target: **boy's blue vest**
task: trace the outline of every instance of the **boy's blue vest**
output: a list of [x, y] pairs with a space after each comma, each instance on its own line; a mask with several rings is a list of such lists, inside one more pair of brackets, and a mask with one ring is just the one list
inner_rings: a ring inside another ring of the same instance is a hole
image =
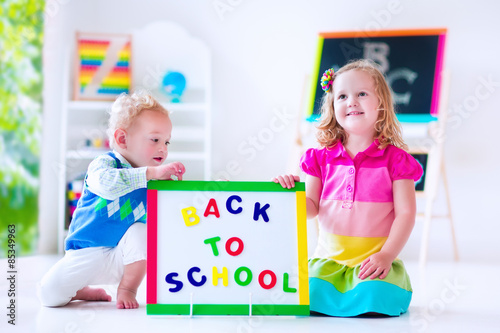
[[[65, 250], [80, 249], [90, 247], [115, 247], [131, 225], [136, 222], [146, 223], [146, 209], [147, 189], [143, 188], [135, 190], [115, 200], [107, 200], [91, 192], [86, 185], [87, 177], [86, 175], [82, 196], [79, 200], [70, 225], [68, 235], [66, 239]], [[112, 157], [116, 162], [116, 169], [124, 168], [118, 159], [111, 151], [107, 154]]]

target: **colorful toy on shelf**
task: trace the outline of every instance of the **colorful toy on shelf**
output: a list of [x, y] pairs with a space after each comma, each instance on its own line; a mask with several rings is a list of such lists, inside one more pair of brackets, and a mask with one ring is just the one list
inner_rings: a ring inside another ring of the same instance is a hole
[[77, 71], [74, 95], [75, 100], [81, 99], [102, 100], [112, 100], [121, 93], [128, 93], [131, 86], [131, 68], [130, 64], [131, 52], [131, 39], [130, 35], [117, 35], [99, 34], [77, 33], [77, 56], [76, 54]]
[[109, 143], [109, 139], [107, 137], [103, 138], [99, 137], [94, 137], [96, 138], [87, 138], [85, 141], [85, 147], [88, 148], [110, 149]]
[[71, 222], [71, 220], [74, 212], [77, 206], [78, 201], [80, 198], [82, 193], [83, 187], [83, 179], [75, 179], [75, 180], [68, 182], [67, 190], [68, 200], [68, 206], [69, 220], [68, 227]]
[[181, 97], [185, 89], [186, 85], [186, 79], [182, 73], [178, 72], [169, 71], [163, 78], [160, 89], [162, 93], [163, 93], [170, 98], [170, 102], [174, 103], [178, 103], [181, 101]]

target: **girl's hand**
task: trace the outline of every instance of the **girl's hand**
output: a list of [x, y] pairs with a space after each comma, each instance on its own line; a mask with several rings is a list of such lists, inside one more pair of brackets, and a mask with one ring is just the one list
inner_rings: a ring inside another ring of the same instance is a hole
[[372, 255], [363, 261], [360, 267], [360, 272], [358, 276], [361, 280], [369, 276], [372, 279], [378, 278], [383, 279], [387, 276], [392, 266], [392, 262], [397, 256], [407, 241], [413, 228], [415, 222], [416, 206], [414, 183], [412, 179], [401, 179], [393, 182], [393, 191], [395, 218], [388, 237], [385, 243], [380, 251]]
[[372, 255], [363, 261], [360, 267], [360, 272], [358, 276], [362, 281], [369, 276], [371, 280], [377, 278], [383, 279], [387, 276], [392, 266], [393, 259], [391, 255], [383, 252], [379, 252]]
[[296, 182], [300, 181], [300, 177], [296, 175], [290, 175], [281, 175], [272, 179], [273, 182], [281, 184], [283, 188], [287, 188], [289, 189], [294, 187]]
[[167, 164], [154, 167], [148, 167], [146, 172], [147, 180], [153, 179], [162, 180], [172, 180], [171, 176], [176, 176], [178, 180], [182, 180], [182, 177], [185, 172], [185, 168], [183, 164], [179, 162], [174, 162]]

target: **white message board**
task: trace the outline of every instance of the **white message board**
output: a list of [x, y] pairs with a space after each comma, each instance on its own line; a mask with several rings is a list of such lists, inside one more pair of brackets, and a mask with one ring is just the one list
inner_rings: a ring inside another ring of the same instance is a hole
[[297, 183], [294, 189], [284, 189], [278, 184], [270, 182], [214, 182], [192, 181], [150, 181], [148, 185], [147, 225], [148, 229], [147, 314], [188, 315], [309, 315], [309, 304], [307, 262], [305, 188], [304, 183]]

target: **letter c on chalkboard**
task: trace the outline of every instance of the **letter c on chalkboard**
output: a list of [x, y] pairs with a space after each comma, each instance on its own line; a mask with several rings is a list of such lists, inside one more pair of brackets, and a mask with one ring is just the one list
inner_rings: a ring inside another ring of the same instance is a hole
[[232, 207], [232, 201], [235, 200], [241, 203], [242, 201], [241, 197], [240, 197], [237, 195], [233, 195], [229, 197], [226, 202], [226, 207], [228, 211], [229, 212], [233, 214], [238, 214], [242, 212], [243, 208], [242, 207], [238, 207], [235, 211]]
[[199, 282], [194, 279], [193, 276], [193, 272], [198, 272], [198, 273], [202, 270], [198, 267], [193, 267], [188, 271], [187, 276], [188, 280], [193, 286], [198, 287], [202, 286], [206, 283], [207, 279], [205, 275], [203, 275], [202, 274], [201, 279]]

